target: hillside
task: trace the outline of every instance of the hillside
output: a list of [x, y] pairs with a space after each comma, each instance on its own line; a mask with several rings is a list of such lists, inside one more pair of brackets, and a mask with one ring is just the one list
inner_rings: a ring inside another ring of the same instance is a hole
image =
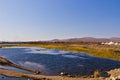
[[105, 38], [98, 38], [88, 37], [85, 37], [81, 38], [76, 38], [62, 39], [54, 39], [49, 42], [110, 42], [111, 41], [116, 42], [120, 42], [120, 38], [119, 37]]

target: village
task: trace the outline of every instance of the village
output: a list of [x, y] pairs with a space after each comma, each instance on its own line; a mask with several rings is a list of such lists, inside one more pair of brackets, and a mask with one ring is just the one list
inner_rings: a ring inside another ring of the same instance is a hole
[[117, 45], [115, 46], [119, 45], [120, 47], [120, 42], [115, 42], [112, 41], [108, 42], [103, 42], [100, 44], [105, 45]]

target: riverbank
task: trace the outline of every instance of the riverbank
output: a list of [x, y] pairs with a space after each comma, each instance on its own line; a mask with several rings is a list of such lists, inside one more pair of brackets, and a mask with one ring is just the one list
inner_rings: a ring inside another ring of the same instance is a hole
[[62, 50], [65, 50], [77, 52], [84, 52], [93, 56], [105, 58], [109, 58], [117, 60], [120, 60], [120, 46], [118, 45], [103, 45], [99, 43], [92, 43], [86, 42], [88, 43], [78, 42], [73, 43], [71, 42], [62, 42], [64, 43], [60, 42], [55, 42], [57, 43], [49, 42], [47, 43], [45, 42], [41, 43], [27, 43], [23, 44], [25, 43], [21, 44], [23, 43], [19, 44], [1, 44], [1, 48], [4, 47], [2, 48], [7, 47], [11, 47], [15, 46], [22, 47], [40, 47], [52, 49], [54, 48]]
[[101, 78], [82, 78], [78, 77], [78, 78], [73, 77], [72, 79], [72, 77], [58, 76], [50, 76], [38, 75], [25, 73], [12, 70], [9, 70], [0, 68], [0, 74], [8, 77], [16, 78], [20, 78], [23, 79], [21, 78], [26, 79], [33, 79], [37, 80], [35, 79], [40, 80], [105, 80]]
[[40, 47], [52, 49], [54, 48], [62, 50], [65, 50], [77, 52], [84, 52], [93, 56], [105, 58], [115, 59], [116, 60], [120, 60], [120, 46], [108, 45], [103, 45], [95, 43], [44, 43], [40, 44], [18, 44], [13, 46], [18, 46], [33, 47]]
[[8, 77], [14, 78], [27, 79], [41, 80], [109, 80], [120, 79], [120, 75], [119, 72], [120, 74], [120, 69], [117, 69], [109, 71], [108, 74], [110, 71], [111, 75], [112, 76], [105, 78], [102, 77], [98, 78], [83, 78], [79, 77], [75, 78], [77, 77], [72, 77], [58, 76], [47, 76], [41, 75], [31, 74], [20, 72], [17, 71], [4, 69], [0, 68], [0, 74], [5, 76]]

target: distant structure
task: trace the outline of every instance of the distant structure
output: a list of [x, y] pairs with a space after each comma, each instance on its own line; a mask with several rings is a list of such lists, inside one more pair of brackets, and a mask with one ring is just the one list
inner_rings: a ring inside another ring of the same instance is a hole
[[105, 45], [120, 45], [120, 43], [119, 42], [115, 42], [112, 41], [108, 42], [103, 42], [100, 44]]

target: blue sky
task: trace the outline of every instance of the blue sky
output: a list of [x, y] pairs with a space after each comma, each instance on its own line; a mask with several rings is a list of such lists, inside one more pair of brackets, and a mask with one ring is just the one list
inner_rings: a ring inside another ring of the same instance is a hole
[[44, 40], [57, 39], [55, 38], [61, 39], [65, 38], [82, 37], [120, 37], [120, 0], [0, 0], [0, 40], [11, 41], [39, 40]]

